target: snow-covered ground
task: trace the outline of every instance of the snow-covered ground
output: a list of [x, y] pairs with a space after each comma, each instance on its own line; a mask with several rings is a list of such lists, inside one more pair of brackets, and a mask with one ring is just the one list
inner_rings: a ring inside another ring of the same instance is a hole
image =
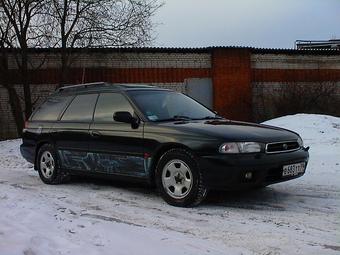
[[213, 192], [200, 207], [186, 209], [172, 207], [164, 203], [153, 189], [132, 185], [90, 180], [77, 180], [65, 185], [49, 186], [42, 183], [30, 164], [21, 157], [18, 149], [21, 140], [0, 141], [0, 255], [23, 254], [28, 255], [37, 254], [196, 254], [340, 254], [340, 118], [320, 115], [306, 115], [300, 114], [276, 119], [265, 123], [291, 129], [301, 134], [307, 146], [310, 146], [310, 161], [305, 176], [289, 182], [273, 185], [262, 190], [242, 192]]

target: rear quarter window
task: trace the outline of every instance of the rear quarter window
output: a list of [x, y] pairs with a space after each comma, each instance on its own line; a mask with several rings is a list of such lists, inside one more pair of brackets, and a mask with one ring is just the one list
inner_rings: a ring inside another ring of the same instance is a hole
[[57, 97], [52, 97], [47, 99], [34, 113], [31, 120], [34, 121], [56, 121], [61, 113], [72, 99], [74, 97], [70, 96], [55, 96]]

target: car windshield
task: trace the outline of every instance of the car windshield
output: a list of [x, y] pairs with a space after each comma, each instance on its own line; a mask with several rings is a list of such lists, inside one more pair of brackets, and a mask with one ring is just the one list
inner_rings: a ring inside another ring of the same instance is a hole
[[215, 113], [210, 110], [189, 97], [183, 94], [172, 91], [147, 91], [129, 91], [128, 93], [135, 102], [139, 108], [148, 119], [149, 120], [155, 122], [165, 121], [182, 120], [214, 119], [219, 117]]

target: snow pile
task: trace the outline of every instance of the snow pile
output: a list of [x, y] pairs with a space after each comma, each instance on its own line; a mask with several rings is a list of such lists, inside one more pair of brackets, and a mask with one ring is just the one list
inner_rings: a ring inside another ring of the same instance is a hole
[[307, 146], [318, 147], [321, 149], [320, 146], [333, 147], [334, 145], [339, 146], [340, 140], [340, 118], [331, 116], [323, 115], [301, 114], [296, 114], [270, 120], [262, 123], [265, 124], [286, 128], [296, 132], [300, 134], [304, 141]]
[[262, 190], [239, 192], [229, 192], [213, 193], [204, 204], [196, 208], [175, 208], [164, 203], [154, 190], [134, 185], [100, 182], [92, 180], [82, 181], [78, 180], [64, 185], [51, 186], [43, 184], [30, 164], [23, 160], [19, 152], [20, 140], [16, 140], [0, 142], [0, 254], [8, 255], [25, 254], [148, 254], [315, 254], [338, 255], [340, 251], [339, 235], [340, 223], [339, 215], [340, 207], [340, 140], [340, 118], [320, 115], [308, 115], [301, 114], [279, 118], [265, 123], [279, 126], [297, 131], [305, 141], [306, 146], [310, 146], [310, 161], [305, 176], [292, 181], [271, 186]]

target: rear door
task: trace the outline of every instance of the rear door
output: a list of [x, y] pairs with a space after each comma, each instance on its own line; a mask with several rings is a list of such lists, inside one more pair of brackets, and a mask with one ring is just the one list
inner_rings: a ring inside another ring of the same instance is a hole
[[54, 137], [60, 161], [61, 167], [65, 169], [81, 171], [90, 171], [92, 160], [88, 152], [90, 135], [89, 134], [89, 126], [93, 119], [94, 108], [97, 100], [98, 94], [84, 94], [75, 96], [74, 98], [62, 115], [60, 119], [55, 125], [53, 129], [54, 131]]
[[145, 177], [146, 175], [144, 166], [143, 127], [141, 123], [138, 128], [133, 128], [130, 124], [113, 121], [113, 114], [118, 111], [127, 111], [136, 116], [134, 109], [130, 102], [123, 94], [113, 92], [111, 93], [101, 93], [98, 99], [94, 115], [94, 120], [90, 127], [91, 138], [90, 139], [89, 150], [93, 155], [94, 162], [93, 171], [109, 174], [115, 174], [139, 177]]

